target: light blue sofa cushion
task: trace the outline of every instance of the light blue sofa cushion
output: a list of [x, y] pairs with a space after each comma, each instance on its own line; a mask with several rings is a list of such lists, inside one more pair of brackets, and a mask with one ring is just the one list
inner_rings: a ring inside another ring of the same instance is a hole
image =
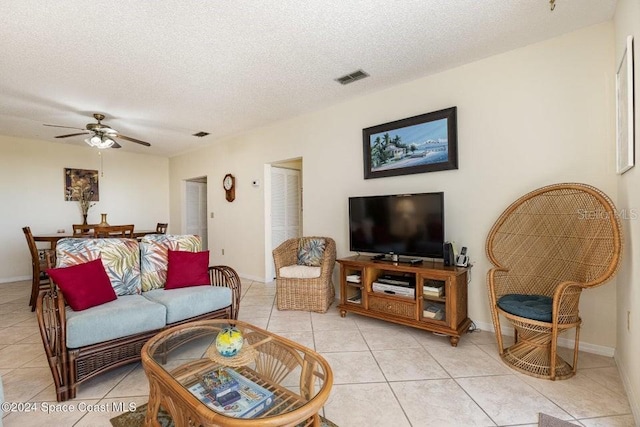
[[76, 312], [67, 307], [66, 312], [67, 325], [66, 330], [67, 336], [66, 340], [68, 348], [76, 348], [107, 341], [161, 328], [165, 326], [166, 314], [166, 309], [164, 305], [155, 303], [140, 295], [123, 295], [113, 301], [81, 311]]
[[158, 289], [145, 292], [142, 295], [150, 300], [163, 305], [167, 311], [166, 323], [168, 324], [187, 319], [223, 308], [230, 305], [232, 300], [232, 292], [228, 287], [208, 286], [195, 286], [191, 287], [166, 290], [164, 289]]

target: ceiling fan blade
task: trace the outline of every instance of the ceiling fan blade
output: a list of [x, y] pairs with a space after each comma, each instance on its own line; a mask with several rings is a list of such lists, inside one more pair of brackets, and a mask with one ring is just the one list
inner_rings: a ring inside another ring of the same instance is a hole
[[74, 127], [63, 126], [59, 125], [43, 124], [43, 126], [53, 127], [64, 128], [71, 129], [84, 130], [86, 129]]
[[79, 133], [69, 134], [65, 135], [55, 136], [55, 138], [64, 138], [76, 136], [81, 135], [89, 134], [89, 132], [83, 132]]
[[121, 145], [114, 141], [114, 144], [109, 148], [113, 148], [117, 149], [121, 148]]
[[119, 134], [117, 134], [116, 137], [132, 142], [140, 144], [145, 146], [150, 147], [151, 145], [150, 143], [133, 138], [129, 137]]

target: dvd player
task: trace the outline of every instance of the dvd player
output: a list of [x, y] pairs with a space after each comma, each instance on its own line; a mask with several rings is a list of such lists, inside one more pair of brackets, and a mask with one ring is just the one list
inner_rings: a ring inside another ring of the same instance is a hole
[[405, 286], [415, 286], [415, 280], [416, 280], [414, 275], [409, 276], [395, 275], [383, 275], [377, 279], [378, 282], [392, 285]]
[[407, 297], [415, 297], [415, 287], [411, 286], [401, 286], [382, 283], [377, 282], [373, 282], [372, 287], [374, 292], [396, 295]]
[[410, 281], [404, 280], [399, 280], [391, 279], [379, 278], [378, 277], [377, 282], [382, 283], [393, 285], [402, 286], [413, 286]]

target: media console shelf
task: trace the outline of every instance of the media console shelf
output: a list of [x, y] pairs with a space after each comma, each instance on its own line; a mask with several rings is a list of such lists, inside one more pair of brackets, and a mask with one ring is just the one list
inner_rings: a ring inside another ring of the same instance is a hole
[[[450, 336], [451, 346], [456, 346], [462, 334], [466, 333], [472, 322], [467, 315], [467, 285], [468, 269], [452, 266], [444, 266], [442, 262], [425, 261], [421, 264], [398, 263], [380, 260], [373, 260], [368, 256], [354, 256], [337, 260], [340, 265], [340, 303], [338, 307], [342, 317], [351, 312]], [[388, 293], [394, 290], [381, 290], [380, 279], [387, 284], [393, 282], [403, 288], [394, 294]], [[378, 290], [374, 291], [374, 281]]]

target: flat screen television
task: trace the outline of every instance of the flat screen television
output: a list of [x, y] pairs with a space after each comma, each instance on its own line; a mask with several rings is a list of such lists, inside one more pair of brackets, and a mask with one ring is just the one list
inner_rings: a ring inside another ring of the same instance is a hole
[[434, 258], [443, 258], [444, 230], [444, 196], [443, 192], [430, 193], [360, 197], [349, 197], [349, 217], [350, 251], [355, 252], [362, 252], [384, 254], [391, 253], [408, 256]]

